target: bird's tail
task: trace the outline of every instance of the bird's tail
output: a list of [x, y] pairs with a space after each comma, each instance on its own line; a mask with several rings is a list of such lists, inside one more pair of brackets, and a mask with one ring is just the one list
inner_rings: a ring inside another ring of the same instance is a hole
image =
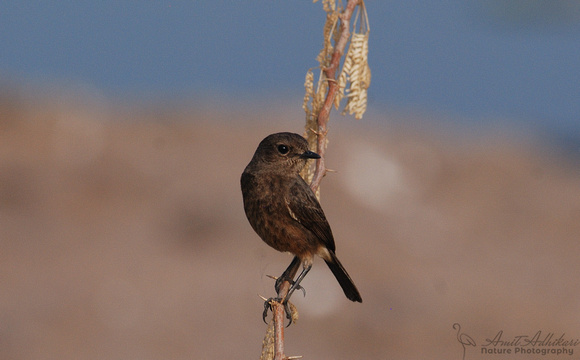
[[330, 260], [324, 260], [338, 281], [346, 296], [350, 300], [354, 302], [363, 302], [360, 294], [354, 283], [340, 262], [332, 250], [328, 250], [331, 258]]

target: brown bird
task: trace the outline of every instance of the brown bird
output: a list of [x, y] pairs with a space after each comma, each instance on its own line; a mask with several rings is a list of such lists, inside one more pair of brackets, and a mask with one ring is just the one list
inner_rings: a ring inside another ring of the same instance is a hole
[[[320, 256], [326, 263], [338, 281], [348, 299], [357, 302], [363, 302], [360, 294], [352, 280], [336, 256], [335, 251], [335, 244], [331, 229], [315, 194], [299, 174], [309, 159], [319, 159], [320, 155], [308, 150], [307, 140], [295, 133], [284, 132], [270, 135], [261, 141], [252, 159], [245, 169], [241, 177], [241, 185], [246, 215], [252, 227], [263, 241], [278, 251], [295, 254], [293, 261], [276, 283], [276, 292], [284, 279], [290, 281], [292, 285], [284, 302], [285, 304], [294, 290], [301, 289], [300, 283], [312, 266], [314, 255]], [[295, 274], [297, 267], [302, 264], [303, 269], [294, 283], [288, 274]]]

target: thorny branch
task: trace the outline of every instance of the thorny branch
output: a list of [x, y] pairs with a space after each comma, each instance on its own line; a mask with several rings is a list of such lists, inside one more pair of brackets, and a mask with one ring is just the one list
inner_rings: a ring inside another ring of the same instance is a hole
[[[263, 342], [262, 354], [260, 358], [262, 360], [270, 359], [279, 360], [285, 360], [289, 359], [284, 354], [284, 334], [285, 312], [285, 307], [281, 302], [275, 301], [271, 301], [273, 316], [272, 321], [269, 323], [267, 332]], [[285, 299], [291, 286], [290, 281], [284, 281], [280, 286], [278, 293], [278, 298]], [[288, 274], [290, 278], [293, 278], [296, 274], [298, 267], [296, 267], [292, 273]], [[295, 321], [297, 318], [297, 312], [291, 315]], [[294, 307], [289, 306], [293, 311]]]
[[338, 41], [335, 46], [329, 66], [323, 70], [328, 83], [328, 92], [323, 106], [317, 117], [317, 121], [318, 129], [316, 130], [317, 140], [317, 153], [322, 157], [316, 161], [315, 171], [310, 186], [315, 193], [327, 171], [324, 160], [326, 147], [327, 125], [332, 107], [339, 88], [336, 79], [337, 70], [339, 69], [340, 61], [343, 55], [350, 36], [350, 20], [354, 10], [361, 0], [349, 0], [344, 11], [340, 16], [340, 36]]
[[[316, 192], [322, 179], [327, 171], [324, 160], [326, 146], [327, 126], [333, 104], [339, 88], [336, 80], [341, 58], [343, 54], [350, 37], [350, 21], [356, 7], [360, 4], [361, 0], [348, 0], [346, 7], [340, 17], [340, 37], [335, 45], [329, 66], [323, 69], [323, 71], [328, 82], [328, 91], [322, 108], [318, 115], [317, 120], [318, 129], [314, 129], [317, 136], [317, 153], [322, 157], [317, 160], [314, 174], [310, 186], [313, 191]], [[261, 359], [287, 360], [288, 359], [284, 354], [284, 334], [285, 312], [284, 306], [280, 302], [272, 301], [273, 320], [270, 325], [264, 341]], [[285, 281], [281, 284], [277, 298], [285, 299], [291, 285], [289, 281]], [[273, 326], [274, 340], [273, 343], [269, 337]]]

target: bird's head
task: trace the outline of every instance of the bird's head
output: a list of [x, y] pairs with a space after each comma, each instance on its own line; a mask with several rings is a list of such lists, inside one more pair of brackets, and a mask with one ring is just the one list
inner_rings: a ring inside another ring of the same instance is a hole
[[266, 167], [283, 171], [300, 172], [305, 165], [308, 159], [319, 159], [319, 155], [309, 150], [307, 141], [301, 136], [297, 134], [288, 132], [277, 133], [272, 134], [263, 139], [259, 145], [250, 164], [259, 165], [261, 168]]

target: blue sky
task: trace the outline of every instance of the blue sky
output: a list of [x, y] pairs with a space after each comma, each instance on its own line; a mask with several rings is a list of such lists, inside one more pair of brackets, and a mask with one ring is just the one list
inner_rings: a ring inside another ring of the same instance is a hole
[[[221, 1], [0, 1], [0, 80], [26, 84], [67, 83], [81, 84], [111, 98], [140, 97], [184, 98], [209, 94], [217, 98], [302, 97], [304, 76], [307, 69], [317, 65], [315, 58], [321, 46], [324, 15], [320, 4], [305, 0], [258, 0], [247, 2]], [[478, 121], [508, 118], [563, 129], [580, 129], [580, 2], [557, 0], [522, 0], [374, 1], [366, 1], [370, 22], [370, 61], [373, 77], [369, 92], [371, 108], [415, 111], [463, 117]]]

